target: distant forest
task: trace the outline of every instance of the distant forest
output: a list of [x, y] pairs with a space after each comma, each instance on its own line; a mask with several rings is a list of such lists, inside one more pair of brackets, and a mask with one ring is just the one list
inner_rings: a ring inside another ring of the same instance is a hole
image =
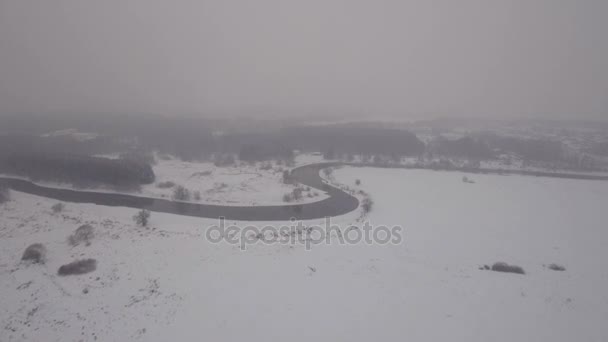
[[[118, 186], [136, 186], [154, 181], [152, 151], [175, 156], [185, 160], [212, 160], [218, 165], [229, 165], [236, 161], [255, 162], [274, 159], [289, 162], [294, 159], [294, 151], [320, 153], [328, 159], [352, 160], [354, 156], [361, 156], [364, 161], [396, 160], [406, 156], [421, 158], [457, 158], [475, 161], [497, 159], [505, 155], [512, 155], [527, 161], [536, 161], [544, 163], [568, 163], [589, 169], [594, 167], [593, 160], [579, 155], [572, 156], [560, 140], [508, 137], [486, 132], [469, 134], [460, 137], [448, 138], [435, 132], [425, 137], [425, 142], [406, 128], [380, 124], [354, 123], [315, 125], [277, 120], [248, 120], [194, 119], [133, 116], [101, 116], [97, 118], [85, 118], [74, 116], [55, 116], [51, 119], [42, 116], [14, 117], [1, 118], [3, 124], [0, 133], [0, 172], [20, 175], [42, 180], [65, 181], [82, 184], [106, 184]], [[44, 134], [72, 127], [80, 132], [98, 133], [82, 139], [75, 139], [69, 135]], [[591, 149], [598, 154], [608, 154], [606, 144], [599, 144]], [[110, 153], [122, 155], [117, 159], [94, 157]], [[415, 125], [410, 125], [411, 129], [420, 129]]]
[[121, 188], [136, 188], [143, 184], [148, 184], [154, 182], [155, 176], [150, 164], [132, 159], [113, 159], [67, 154], [14, 153], [0, 159], [0, 173], [27, 177], [35, 181], [53, 181], [70, 183], [80, 187], [87, 187], [103, 185], [109, 185]]

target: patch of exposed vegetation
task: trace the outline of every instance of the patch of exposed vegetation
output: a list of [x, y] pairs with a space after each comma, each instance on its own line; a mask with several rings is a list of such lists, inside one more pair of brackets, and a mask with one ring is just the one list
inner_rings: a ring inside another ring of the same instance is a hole
[[33, 263], [44, 263], [46, 259], [46, 249], [43, 244], [38, 243], [34, 243], [26, 248], [22, 256], [21, 260], [25, 261], [29, 261]]
[[54, 204], [51, 208], [51, 209], [53, 213], [58, 213], [62, 212], [65, 208], [65, 205], [62, 203], [61, 202]]
[[73, 275], [79, 275], [89, 273], [95, 271], [97, 266], [97, 261], [94, 259], [85, 259], [81, 260], [78, 260], [68, 264], [61, 266], [58, 270], [58, 275], [62, 276]]
[[173, 199], [179, 201], [189, 201], [191, 197], [190, 192], [190, 191], [183, 186], [179, 185], [180, 186], [175, 187], [173, 194]]
[[498, 272], [511, 273], [520, 274], [524, 275], [525, 273], [524, 269], [522, 267], [514, 265], [510, 265], [504, 262], [498, 262], [494, 264], [493, 264], [491, 268], [492, 271]]
[[135, 215], [134, 215], [133, 219], [137, 225], [144, 227], [147, 227], [148, 225], [151, 214], [150, 211], [146, 210], [141, 210]]
[[72, 246], [76, 246], [84, 242], [86, 246], [90, 245], [92, 240], [94, 236], [94, 228], [90, 225], [86, 224], [79, 227], [73, 234], [68, 237], [68, 243]]
[[369, 197], [365, 197], [361, 202], [361, 207], [364, 213], [364, 214], [368, 214], [372, 209], [374, 204], [373, 200]]
[[558, 271], [562, 272], [566, 270], [567, 269], [563, 266], [558, 264], [553, 263], [545, 267], [547, 267], [547, 268], [554, 271]]
[[165, 181], [157, 184], [157, 187], [161, 189], [166, 189], [175, 187], [177, 185], [174, 182], [170, 181]]

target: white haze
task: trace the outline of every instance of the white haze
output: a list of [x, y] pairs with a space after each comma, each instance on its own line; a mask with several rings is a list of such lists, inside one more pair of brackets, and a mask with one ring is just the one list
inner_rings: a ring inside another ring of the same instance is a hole
[[0, 113], [156, 113], [168, 115], [315, 115], [419, 117], [501, 117], [607, 119], [608, 97], [608, 2], [603, 0], [418, 0], [343, 0], [241, 0], [194, 1], [124, 0], [85, 1], [81, 0], [0, 0]]

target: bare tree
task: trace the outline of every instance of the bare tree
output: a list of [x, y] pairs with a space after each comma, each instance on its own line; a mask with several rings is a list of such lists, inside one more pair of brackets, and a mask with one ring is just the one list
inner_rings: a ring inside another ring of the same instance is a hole
[[174, 189], [173, 195], [173, 199], [175, 200], [182, 201], [186, 201], [190, 200], [190, 191], [184, 187], [180, 185]]
[[140, 210], [133, 218], [133, 219], [137, 225], [144, 227], [147, 227], [148, 225], [151, 214], [150, 211], [146, 210]]

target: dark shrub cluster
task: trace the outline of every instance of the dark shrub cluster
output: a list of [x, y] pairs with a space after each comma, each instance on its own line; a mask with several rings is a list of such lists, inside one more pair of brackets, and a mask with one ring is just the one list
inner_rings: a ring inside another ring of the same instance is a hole
[[114, 186], [132, 187], [154, 182], [155, 176], [151, 166], [139, 161], [119, 159], [113, 159], [76, 155], [46, 154], [31, 153], [19, 154], [14, 153], [0, 162], [0, 171], [12, 174], [29, 177], [34, 180], [57, 181], [66, 182], [78, 185], [96, 185], [100, 184]]
[[175, 187], [173, 194], [173, 199], [179, 201], [189, 201], [191, 197], [190, 191], [183, 186], [179, 185], [180, 186]]
[[65, 208], [65, 205], [62, 203], [61, 202], [54, 204], [51, 208], [51, 209], [53, 212], [54, 213], [58, 213], [62, 212]]
[[157, 187], [161, 189], [166, 189], [175, 187], [177, 185], [174, 182], [170, 181], [164, 181], [166, 182], [161, 182], [157, 184]]
[[73, 275], [77, 275], [89, 273], [95, 271], [97, 266], [97, 261], [94, 259], [84, 259], [82, 260], [78, 260], [68, 264], [61, 266], [58, 270], [58, 275], [62, 276]]
[[73, 246], [79, 245], [81, 243], [86, 243], [84, 244], [89, 245], [94, 236], [94, 228], [90, 225], [83, 225], [76, 229], [76, 230], [73, 234], [68, 237], [68, 243]]
[[361, 207], [364, 213], [366, 214], [368, 213], [372, 210], [374, 202], [373, 201], [370, 197], [365, 197], [361, 202]]
[[141, 210], [135, 215], [134, 215], [133, 219], [137, 225], [144, 227], [147, 227], [151, 215], [150, 211], [146, 210]]
[[564, 271], [567, 269], [563, 266], [558, 264], [553, 263], [547, 266], [547, 268], [554, 271]]
[[289, 170], [284, 170], [282, 176], [284, 185], [285, 184], [290, 184], [294, 183], [294, 180]]
[[26, 248], [23, 254], [21, 259], [24, 261], [30, 261], [34, 263], [44, 263], [46, 256], [46, 249], [43, 244], [38, 243], [34, 243]]
[[514, 265], [510, 265], [506, 263], [502, 262], [498, 262], [494, 264], [493, 264], [491, 268], [492, 271], [510, 273], [523, 274], [521, 275], [525, 274], [525, 272], [522, 267]]

